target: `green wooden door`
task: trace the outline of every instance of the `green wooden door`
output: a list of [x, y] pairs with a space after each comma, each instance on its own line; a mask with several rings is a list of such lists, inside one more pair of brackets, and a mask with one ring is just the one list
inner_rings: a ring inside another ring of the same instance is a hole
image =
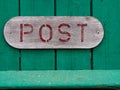
[[[91, 70], [89, 71], [96, 70], [113, 70], [120, 69], [120, 64], [119, 66], [120, 60], [120, 47], [119, 49], [120, 43], [119, 36], [120, 28], [119, 23], [120, 25], [120, 16], [119, 18], [120, 12], [119, 13], [120, 5], [120, 0], [0, 0], [0, 71], [9, 71], [13, 70], [16, 71], [28, 71], [39, 70], [41, 71], [46, 70], [57, 70], [55, 71], [63, 70], [67, 70], [65, 71], [72, 70]], [[83, 50], [85, 49], [61, 49], [33, 50], [22, 50], [16, 49], [12, 47], [7, 44], [4, 38], [3, 32], [5, 23], [11, 18], [15, 17], [16, 16], [93, 16], [99, 19], [103, 25], [105, 33], [103, 40], [100, 45], [95, 48], [91, 49]], [[84, 72], [88, 74], [90, 73], [88, 72]], [[106, 76], [106, 78], [108, 74], [107, 72]], [[73, 75], [72, 73], [71, 76]]]
[[[120, 56], [119, 53], [120, 51], [119, 46], [120, 44], [118, 40], [119, 40], [119, 12], [117, 11], [120, 7], [119, 6], [119, 0], [117, 0], [109, 2], [109, 0], [10, 0], [12, 1], [4, 0], [0, 0], [0, 12], [1, 10], [0, 17], [0, 35], [0, 42], [1, 40], [0, 47], [0, 53], [1, 51], [0, 60], [0, 70], [55, 70], [71, 70], [92, 69], [118, 69], [120, 68], [119, 61]], [[20, 50], [13, 48], [8, 45], [4, 39], [3, 33], [3, 29], [6, 22], [11, 18], [15, 16], [92, 16], [92, 15], [97, 18], [101, 21], [104, 27], [105, 34], [102, 43], [97, 47], [93, 49], [84, 50], [76, 49], [78, 50], [72, 49], [68, 50], [66, 49], [62, 50], [56, 49], [58, 50], [50, 50], [52, 49], [44, 50]]]

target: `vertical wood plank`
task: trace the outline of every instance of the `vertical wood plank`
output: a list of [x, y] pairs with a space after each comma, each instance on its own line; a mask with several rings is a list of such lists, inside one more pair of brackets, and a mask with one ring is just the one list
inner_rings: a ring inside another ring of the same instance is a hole
[[103, 42], [98, 47], [94, 49], [93, 55], [94, 69], [120, 69], [120, 40], [119, 41], [120, 34], [119, 36], [120, 32], [120, 11], [119, 13], [120, 7], [120, 0], [93, 0], [93, 15], [99, 19], [102, 23], [104, 27], [105, 34], [103, 40]]
[[[21, 69], [24, 70], [47, 70], [45, 69], [49, 70], [54, 69], [54, 50], [22, 50], [21, 53]], [[20, 1], [21, 3], [21, 16], [49, 16], [54, 15], [54, 4], [53, 0], [22, 0]]]
[[[90, 50], [78, 50], [80, 49], [74, 50], [76, 49], [72, 50], [73, 49], [69, 50], [57, 50], [57, 56], [56, 54], [57, 60], [57, 69], [61, 69], [72, 70], [77, 69], [75, 70], [80, 69], [90, 69], [90, 59], [91, 57]], [[57, 0], [56, 5], [56, 15], [59, 16], [89, 16], [90, 14], [90, 0]]]
[[4, 26], [7, 21], [11, 18], [18, 15], [18, 0], [0, 0], [0, 70], [18, 70], [19, 64], [19, 51], [8, 45], [4, 38], [3, 32], [4, 30]]

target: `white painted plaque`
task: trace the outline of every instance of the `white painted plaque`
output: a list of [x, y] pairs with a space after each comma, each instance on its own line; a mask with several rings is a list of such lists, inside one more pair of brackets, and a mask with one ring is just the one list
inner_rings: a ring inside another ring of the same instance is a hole
[[39, 17], [25, 16], [23, 17], [21, 16], [17, 17], [15, 17], [9, 20], [6, 24], [4, 28], [4, 36], [7, 43], [13, 47], [21, 49], [47, 49], [51, 48], [55, 49], [64, 48], [74, 48], [87, 49], [96, 47], [102, 40], [103, 38], [104, 33], [102, 25], [96, 18], [87, 16], [86, 17], [68, 16], [37, 16]]

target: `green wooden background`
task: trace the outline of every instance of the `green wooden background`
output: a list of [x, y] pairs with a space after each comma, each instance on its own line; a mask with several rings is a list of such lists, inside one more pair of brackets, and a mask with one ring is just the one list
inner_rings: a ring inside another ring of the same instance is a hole
[[[12, 70], [78, 70], [109, 69], [120, 69], [120, 42], [119, 38], [120, 30], [120, 16], [119, 18], [120, 12], [119, 13], [120, 7], [120, 0], [0, 0], [0, 69], [1, 71]], [[102, 22], [104, 29], [105, 33], [104, 38], [101, 44], [97, 47], [93, 49], [84, 50], [76, 49], [78, 50], [71, 49], [69, 50], [65, 49], [61, 50], [57, 49], [55, 50], [51, 49], [45, 50], [21, 50], [15, 49], [8, 45], [4, 39], [3, 30], [4, 30], [4, 26], [7, 21], [14, 16], [93, 16], [97, 18]]]

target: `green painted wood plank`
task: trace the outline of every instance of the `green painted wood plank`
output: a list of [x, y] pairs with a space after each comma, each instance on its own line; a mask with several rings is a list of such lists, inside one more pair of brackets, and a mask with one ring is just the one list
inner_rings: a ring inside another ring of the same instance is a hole
[[82, 88], [80, 87], [85, 88], [110, 88], [108, 89], [116, 88], [120, 88], [120, 70], [73, 70], [57, 70], [59, 71], [49, 70], [51, 71], [47, 70], [49, 71], [1, 71], [0, 74], [0, 88], [28, 88], [26, 89], [31, 88]]
[[[64, 69], [68, 70], [81, 69], [90, 69], [90, 56], [91, 58], [90, 50], [79, 50], [79, 49], [77, 50], [73, 49], [75, 50], [69, 49], [71, 50], [57, 50], [57, 69], [61, 69], [65, 70]], [[59, 16], [89, 16], [90, 14], [90, 0], [57, 0], [56, 9], [56, 15]]]
[[120, 47], [119, 49], [120, 45], [119, 35], [120, 31], [120, 16], [119, 18], [120, 14], [119, 10], [120, 8], [120, 0], [93, 0], [93, 15], [99, 19], [102, 23], [104, 28], [105, 34], [103, 40], [103, 42], [98, 47], [94, 49], [93, 55], [94, 65], [94, 69], [120, 69]]
[[18, 16], [18, 7], [19, 3], [18, 5], [18, 0], [0, 0], [0, 70], [18, 70], [19, 66], [19, 51], [8, 45], [4, 38], [3, 32], [4, 30], [4, 26], [7, 21], [11, 18], [15, 16]]
[[[21, 69], [24, 70], [44, 70], [48, 69], [46, 70], [54, 69], [54, 50], [22, 50], [21, 53]], [[50, 16], [54, 15], [54, 4], [53, 0], [22, 0], [20, 1], [21, 3], [21, 16]]]

